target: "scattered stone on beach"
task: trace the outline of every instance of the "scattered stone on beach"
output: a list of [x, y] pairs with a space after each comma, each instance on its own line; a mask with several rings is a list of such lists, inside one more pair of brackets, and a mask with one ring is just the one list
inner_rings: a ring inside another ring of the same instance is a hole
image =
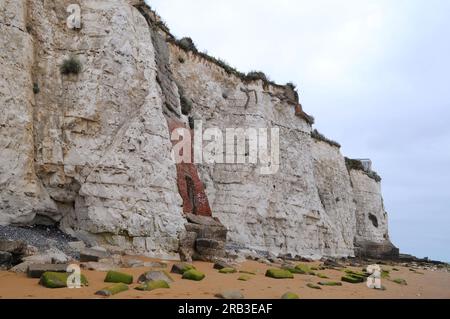
[[187, 263], [178, 263], [174, 264], [171, 270], [171, 273], [179, 274], [183, 275], [186, 271], [193, 269], [195, 269], [196, 268], [192, 265]]
[[290, 279], [294, 278], [294, 276], [290, 271], [283, 269], [268, 269], [266, 273], [266, 277], [268, 277], [276, 279]]
[[0, 251], [0, 269], [4, 268], [8, 269], [11, 266], [13, 258], [12, 254], [8, 252], [2, 251]]
[[315, 275], [315, 272], [311, 270], [309, 266], [305, 264], [299, 264], [295, 266], [296, 271], [300, 274]]
[[32, 264], [28, 266], [27, 275], [30, 278], [41, 278], [43, 274], [47, 272], [56, 273], [66, 273], [68, 265], [66, 264]]
[[160, 269], [167, 268], [167, 263], [161, 262], [144, 262], [144, 267]]
[[137, 259], [126, 259], [122, 260], [122, 267], [125, 268], [140, 268], [144, 267], [144, 261]]
[[[48, 272], [47, 272], [42, 275], [40, 279], [39, 284], [47, 288], [55, 289], [59, 288], [63, 288], [67, 287], [67, 281], [70, 275], [73, 275], [70, 273]], [[83, 286], [87, 286], [88, 284], [87, 278], [83, 275], [81, 275], [81, 285]]]
[[317, 273], [316, 276], [322, 279], [329, 279], [329, 277], [323, 274], [319, 273]]
[[393, 282], [398, 284], [400, 285], [404, 285], [404, 286], [408, 285], [406, 280], [405, 279], [397, 278], [392, 280]]
[[104, 272], [112, 271], [113, 270], [117, 270], [119, 267], [115, 264], [111, 262], [107, 262], [101, 261], [103, 262], [89, 262], [81, 263], [80, 266], [82, 268], [88, 270]]
[[323, 266], [327, 267], [328, 268], [344, 268], [344, 266], [335, 260], [331, 259], [325, 259], [323, 262]]
[[233, 266], [224, 261], [216, 261], [214, 265], [214, 269], [220, 270], [226, 268], [233, 268]]
[[62, 251], [57, 248], [51, 248], [45, 251], [45, 253], [41, 253], [26, 257], [22, 258], [22, 262], [26, 262], [29, 264], [67, 264], [72, 258], [68, 256]]
[[105, 259], [110, 257], [110, 254], [105, 250], [101, 249], [100, 250], [98, 246], [94, 248], [87, 248], [83, 249], [80, 253], [80, 261], [83, 262], [99, 262], [100, 259]]
[[157, 270], [153, 270], [145, 273], [141, 275], [138, 279], [138, 283], [142, 284], [154, 281], [167, 281], [165, 282], [170, 283], [174, 282], [174, 281], [170, 275], [165, 271]]
[[133, 276], [129, 274], [124, 273], [115, 271], [109, 271], [106, 276], [104, 282], [113, 283], [117, 283], [132, 284], [133, 282]]
[[125, 291], [129, 290], [129, 288], [126, 284], [122, 283], [118, 283], [105, 288], [97, 292], [94, 294], [107, 297], [112, 296]]
[[308, 283], [307, 286], [308, 287], [312, 289], [316, 289], [318, 290], [323, 289], [319, 286], [311, 283]]
[[219, 270], [219, 273], [224, 274], [232, 274], [237, 272], [237, 270], [233, 268], [223, 268]]
[[283, 264], [280, 268], [288, 271], [294, 274], [304, 274], [305, 272], [299, 269], [297, 269], [295, 265], [289, 264]]
[[244, 298], [243, 294], [239, 291], [232, 290], [228, 290], [217, 294], [214, 296], [221, 299], [230, 300], [244, 299]]
[[248, 281], [253, 278], [249, 275], [242, 275], [237, 279], [240, 281]]
[[257, 273], [257, 271], [255, 270], [240, 270], [239, 273], [251, 275], [256, 275]]
[[341, 277], [341, 281], [354, 284], [362, 283], [366, 280], [365, 279], [364, 277], [355, 276], [348, 274], [348, 275]]
[[201, 272], [194, 269], [192, 269], [187, 271], [183, 274], [182, 279], [184, 279], [196, 281], [200, 281], [204, 279], [206, 275]]
[[290, 300], [299, 299], [299, 296], [296, 294], [292, 292], [288, 292], [284, 294], [281, 298], [281, 299]]
[[330, 282], [319, 282], [318, 284], [321, 286], [342, 286], [342, 283], [340, 282], [328, 281]]
[[139, 287], [135, 288], [136, 290], [145, 291], [150, 291], [158, 289], [169, 289], [170, 287], [170, 286], [167, 281], [163, 280], [159, 280], [157, 281], [149, 281], [145, 283], [140, 285]]

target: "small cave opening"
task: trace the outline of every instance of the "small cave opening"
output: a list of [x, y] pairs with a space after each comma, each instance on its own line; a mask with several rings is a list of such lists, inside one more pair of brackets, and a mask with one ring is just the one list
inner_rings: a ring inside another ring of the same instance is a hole
[[374, 227], [378, 228], [379, 226], [378, 220], [376, 216], [372, 214], [369, 214], [369, 218], [371, 221]]

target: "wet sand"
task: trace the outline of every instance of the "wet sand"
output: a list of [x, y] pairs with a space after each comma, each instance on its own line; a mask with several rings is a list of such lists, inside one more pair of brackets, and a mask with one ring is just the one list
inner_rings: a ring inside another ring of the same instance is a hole
[[[328, 276], [331, 279], [321, 279], [315, 276], [307, 275], [295, 275], [295, 279], [288, 279], [278, 280], [265, 277], [265, 271], [270, 268], [275, 268], [257, 262], [249, 261], [240, 265], [238, 269], [243, 270], [256, 271], [257, 275], [249, 275], [253, 278], [246, 282], [237, 280], [243, 274], [221, 274], [213, 268], [213, 263], [193, 262], [196, 268], [206, 274], [206, 278], [200, 282], [195, 282], [181, 279], [181, 275], [171, 274], [175, 282], [171, 284], [171, 289], [161, 289], [148, 292], [142, 292], [134, 289], [139, 284], [130, 284], [130, 290], [111, 297], [117, 299], [212, 299], [218, 293], [225, 290], [239, 290], [247, 299], [278, 299], [285, 293], [290, 291], [299, 295], [301, 299], [319, 298], [334, 299], [406, 299], [416, 299], [429, 298], [446, 299], [450, 298], [450, 273], [443, 271], [420, 270], [423, 274], [412, 273], [408, 268], [394, 266], [400, 271], [392, 271], [393, 266], [383, 266], [384, 269], [390, 270], [391, 279], [400, 278], [407, 280], [408, 286], [403, 286], [386, 279], [381, 280], [386, 289], [384, 292], [367, 288], [366, 283], [354, 284], [345, 283], [340, 287], [324, 287], [320, 290], [310, 289], [306, 284], [311, 283], [316, 284], [320, 281], [339, 281], [344, 272], [337, 270], [324, 270], [319, 272]], [[19, 298], [66, 299], [93, 299], [102, 297], [96, 296], [95, 292], [107, 286], [103, 281], [106, 273], [95, 271], [81, 271], [89, 279], [89, 286], [81, 289], [47, 289], [38, 284], [39, 280], [27, 278], [26, 274], [19, 274], [3, 271], [0, 274], [0, 298], [15, 299]], [[121, 269], [121, 271], [134, 275], [134, 281], [143, 273], [149, 270], [148, 268]], [[320, 263], [308, 263], [312, 268]], [[167, 270], [170, 270], [173, 263], [169, 262]], [[349, 267], [347, 268], [359, 271], [362, 269]]]

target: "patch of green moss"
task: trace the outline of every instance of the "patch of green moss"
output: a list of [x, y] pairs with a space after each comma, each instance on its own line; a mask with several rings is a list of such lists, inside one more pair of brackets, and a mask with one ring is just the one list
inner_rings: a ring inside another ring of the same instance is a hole
[[329, 279], [329, 277], [323, 274], [319, 273], [317, 273], [316, 276], [322, 279]]
[[390, 272], [387, 270], [382, 270], [381, 274], [381, 278], [386, 279], [390, 277]]
[[248, 275], [242, 275], [237, 279], [240, 281], [249, 281], [252, 277]]
[[297, 294], [290, 292], [288, 292], [284, 294], [281, 298], [281, 299], [290, 300], [299, 299], [299, 296]]
[[391, 281], [393, 281], [393, 282], [398, 284], [400, 285], [404, 285], [404, 286], [408, 285], [406, 280], [405, 279], [397, 278]]
[[220, 269], [219, 272], [219, 273], [224, 274], [232, 274], [237, 272], [237, 270], [233, 268], [222, 268], [224, 269]]
[[170, 286], [167, 282], [163, 280], [158, 280], [160, 281], [151, 281], [147, 282], [136, 288], [135, 287], [136, 290], [145, 291], [151, 291], [157, 289], [169, 289], [170, 287]]
[[202, 273], [194, 269], [192, 269], [185, 272], [184, 273], [182, 277], [184, 279], [196, 281], [200, 281], [204, 279], [205, 277], [206, 276]]
[[342, 283], [340, 282], [335, 282], [332, 281], [328, 282], [319, 282], [318, 284], [322, 286], [342, 286]]
[[[67, 287], [67, 281], [70, 275], [73, 275], [70, 273], [62, 273], [50, 272], [46, 272], [41, 276], [39, 284], [47, 288], [55, 289], [59, 288], [63, 288]], [[87, 278], [83, 275], [81, 275], [81, 282], [82, 286], [88, 286], [88, 283]]]
[[365, 281], [365, 278], [363, 277], [356, 276], [350, 275], [346, 275], [341, 278], [341, 281], [354, 284], [361, 283]]
[[63, 61], [63, 65], [62, 63], [60, 70], [63, 75], [75, 74], [76, 75], [80, 73], [82, 69], [82, 66], [80, 61], [75, 57], [71, 57]]
[[107, 296], [112, 296], [125, 291], [129, 290], [129, 288], [126, 284], [122, 283], [117, 283], [115, 284], [107, 287], [102, 289], [102, 290], [96, 292], [96, 295]]
[[117, 283], [132, 284], [133, 282], [133, 276], [128, 274], [123, 273], [114, 271], [109, 271], [106, 276], [104, 282], [113, 283]]
[[311, 283], [308, 283], [307, 286], [308, 287], [312, 289], [316, 289], [318, 290], [323, 289], [319, 286]]
[[290, 279], [294, 278], [294, 276], [290, 271], [283, 269], [269, 269], [264, 276], [276, 279]]

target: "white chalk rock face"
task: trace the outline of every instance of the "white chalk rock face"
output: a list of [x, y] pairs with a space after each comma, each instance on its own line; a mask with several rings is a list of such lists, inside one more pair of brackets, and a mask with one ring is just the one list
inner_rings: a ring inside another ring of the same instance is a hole
[[342, 256], [354, 256], [354, 241], [357, 227], [355, 217], [356, 209], [353, 191], [349, 174], [345, 164], [345, 160], [340, 152], [339, 148], [323, 141], [315, 139], [312, 146], [312, 152], [314, 160], [314, 171], [315, 181], [324, 210], [332, 221], [335, 229], [335, 234], [339, 237], [337, 255]]
[[[348, 175], [342, 176], [346, 170], [342, 166], [343, 158], [332, 150], [331, 156], [327, 148], [323, 159], [325, 168], [335, 163], [328, 163], [338, 158], [336, 183], [329, 186], [331, 191], [340, 191], [335, 197], [342, 197], [343, 201], [340, 206], [327, 211], [321, 202], [316, 184], [315, 165], [312, 150], [311, 126], [302, 118], [295, 116], [295, 107], [284, 100], [284, 89], [280, 87], [266, 86], [260, 81], [245, 83], [236, 77], [227, 75], [223, 69], [201, 58], [186, 53], [175, 46], [171, 46], [171, 62], [177, 81], [182, 87], [187, 97], [193, 101], [193, 118], [203, 120], [204, 129], [215, 127], [225, 133], [227, 128], [278, 128], [280, 132], [280, 169], [273, 174], [262, 175], [259, 167], [246, 164], [233, 164], [199, 165], [202, 179], [206, 184], [208, 197], [212, 206], [213, 213], [228, 229], [228, 248], [253, 250], [278, 255], [288, 254], [306, 256], [347, 256], [353, 254], [354, 218], [354, 208], [351, 203]], [[341, 184], [345, 186], [344, 190], [337, 190]], [[349, 207], [342, 217], [338, 215]], [[345, 221], [349, 223], [345, 229]]]
[[[47, 220], [60, 222], [63, 228], [79, 229], [102, 235], [101, 239], [133, 250], [162, 255], [178, 250], [178, 234], [184, 227], [180, 198], [176, 184], [176, 168], [170, 157], [170, 143], [167, 125], [163, 113], [159, 86], [156, 81], [155, 53], [152, 45], [150, 29], [144, 17], [128, 1], [84, 0], [79, 2], [82, 13], [82, 26], [80, 30], [70, 30], [65, 23], [68, 15], [66, 2], [42, 1], [2, 1], [0, 13], [7, 23], [0, 23], [1, 58], [0, 85], [2, 111], [0, 115], [1, 135], [1, 206], [0, 223], [26, 223]], [[79, 59], [82, 68], [79, 74], [62, 75], [60, 69], [65, 60], [73, 57]], [[33, 82], [40, 92], [33, 96]]]

